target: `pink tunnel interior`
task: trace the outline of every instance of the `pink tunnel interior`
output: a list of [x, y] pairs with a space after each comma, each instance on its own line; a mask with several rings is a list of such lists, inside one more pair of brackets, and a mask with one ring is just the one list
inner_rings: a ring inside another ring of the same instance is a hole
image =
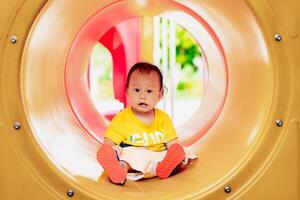
[[[109, 113], [104, 114], [97, 111], [91, 101], [89, 91], [89, 70], [88, 66], [82, 65], [79, 66], [75, 63], [80, 63], [79, 59], [83, 61], [84, 52], [83, 41], [87, 38], [98, 41], [109, 50], [112, 56], [113, 66], [113, 78], [114, 98], [127, 105], [126, 100], [125, 86], [127, 73], [132, 65], [138, 62], [142, 61], [140, 57], [141, 48], [148, 48], [141, 46], [141, 17], [133, 17], [119, 22], [111, 27], [105, 33], [100, 33], [102, 20], [102, 15], [96, 15], [83, 27], [77, 36], [69, 52], [68, 59], [66, 63], [65, 78], [66, 91], [70, 105], [76, 117], [81, 125], [92, 137], [101, 142], [106, 127], [111, 119], [117, 112], [113, 110]], [[206, 35], [210, 40], [202, 46], [203, 50], [204, 59], [207, 59], [206, 52], [207, 45], [215, 47], [214, 56], [220, 58], [219, 66], [207, 66], [207, 70], [206, 79], [209, 79], [209, 87], [219, 87], [214, 90], [208, 90], [204, 97], [204, 103], [196, 110], [189, 110], [195, 113], [188, 123], [182, 124], [179, 129], [183, 130], [189, 127], [188, 133], [183, 142], [187, 145], [193, 144], [203, 136], [212, 125], [220, 113], [225, 100], [228, 82], [226, 61], [222, 46], [218, 38], [212, 29], [205, 20], [186, 7], [177, 6], [183, 16], [165, 16], [165, 17], [178, 22], [184, 27], [183, 21], [178, 20], [186, 14], [194, 18], [194, 20], [187, 29], [191, 29], [194, 26], [201, 26], [202, 29], [194, 31], [194, 34], [201, 35]], [[203, 116], [203, 123], [198, 123], [200, 116]], [[222, 85], [216, 85], [215, 82], [222, 82]], [[183, 136], [186, 131], [182, 131]], [[83, 77], [87, 74], [87, 78]], [[210, 50], [207, 51], [211, 54]]]

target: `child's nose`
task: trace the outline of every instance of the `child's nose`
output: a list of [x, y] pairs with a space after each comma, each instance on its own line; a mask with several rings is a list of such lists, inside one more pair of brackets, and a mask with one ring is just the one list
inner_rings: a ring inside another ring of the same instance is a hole
[[140, 98], [145, 98], [146, 97], [146, 93], [142, 91], [140, 94]]

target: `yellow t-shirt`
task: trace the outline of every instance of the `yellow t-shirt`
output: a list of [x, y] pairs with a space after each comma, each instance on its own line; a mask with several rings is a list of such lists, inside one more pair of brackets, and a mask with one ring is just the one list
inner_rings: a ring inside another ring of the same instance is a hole
[[166, 143], [178, 137], [171, 120], [165, 112], [155, 108], [155, 116], [152, 124], [148, 125], [145, 124], [136, 117], [129, 106], [115, 116], [112, 120], [105, 133], [104, 137], [108, 138], [115, 142], [118, 146], [121, 142], [122, 143], [134, 146], [142, 147], [146, 147], [151, 150], [156, 151], [162, 151], [166, 149], [165, 144]]

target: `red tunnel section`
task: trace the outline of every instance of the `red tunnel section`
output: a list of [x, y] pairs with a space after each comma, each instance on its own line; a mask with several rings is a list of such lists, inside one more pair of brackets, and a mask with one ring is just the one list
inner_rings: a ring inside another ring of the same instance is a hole
[[[125, 106], [127, 105], [125, 88], [127, 73], [131, 66], [139, 61], [140, 53], [140, 36], [141, 18], [137, 17], [123, 21], [112, 27], [103, 35], [98, 40], [102, 45], [108, 49], [112, 57], [113, 84], [114, 98], [122, 102]], [[107, 125], [105, 118], [111, 121], [112, 117], [119, 111], [113, 110], [103, 113], [98, 112], [91, 102], [89, 95], [84, 87], [78, 87], [76, 80], [71, 80], [73, 76], [66, 76], [65, 79], [67, 96], [72, 110], [75, 116], [83, 128], [94, 138], [98, 141], [102, 141], [102, 137]], [[89, 92], [90, 84], [90, 64], [87, 68], [86, 78]], [[94, 28], [100, 28], [99, 26]]]

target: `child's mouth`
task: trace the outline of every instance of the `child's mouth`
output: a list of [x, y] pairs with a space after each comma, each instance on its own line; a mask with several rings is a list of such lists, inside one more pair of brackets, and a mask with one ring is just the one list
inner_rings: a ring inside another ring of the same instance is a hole
[[140, 103], [137, 105], [144, 106], [148, 106], [148, 104], [144, 103]]

